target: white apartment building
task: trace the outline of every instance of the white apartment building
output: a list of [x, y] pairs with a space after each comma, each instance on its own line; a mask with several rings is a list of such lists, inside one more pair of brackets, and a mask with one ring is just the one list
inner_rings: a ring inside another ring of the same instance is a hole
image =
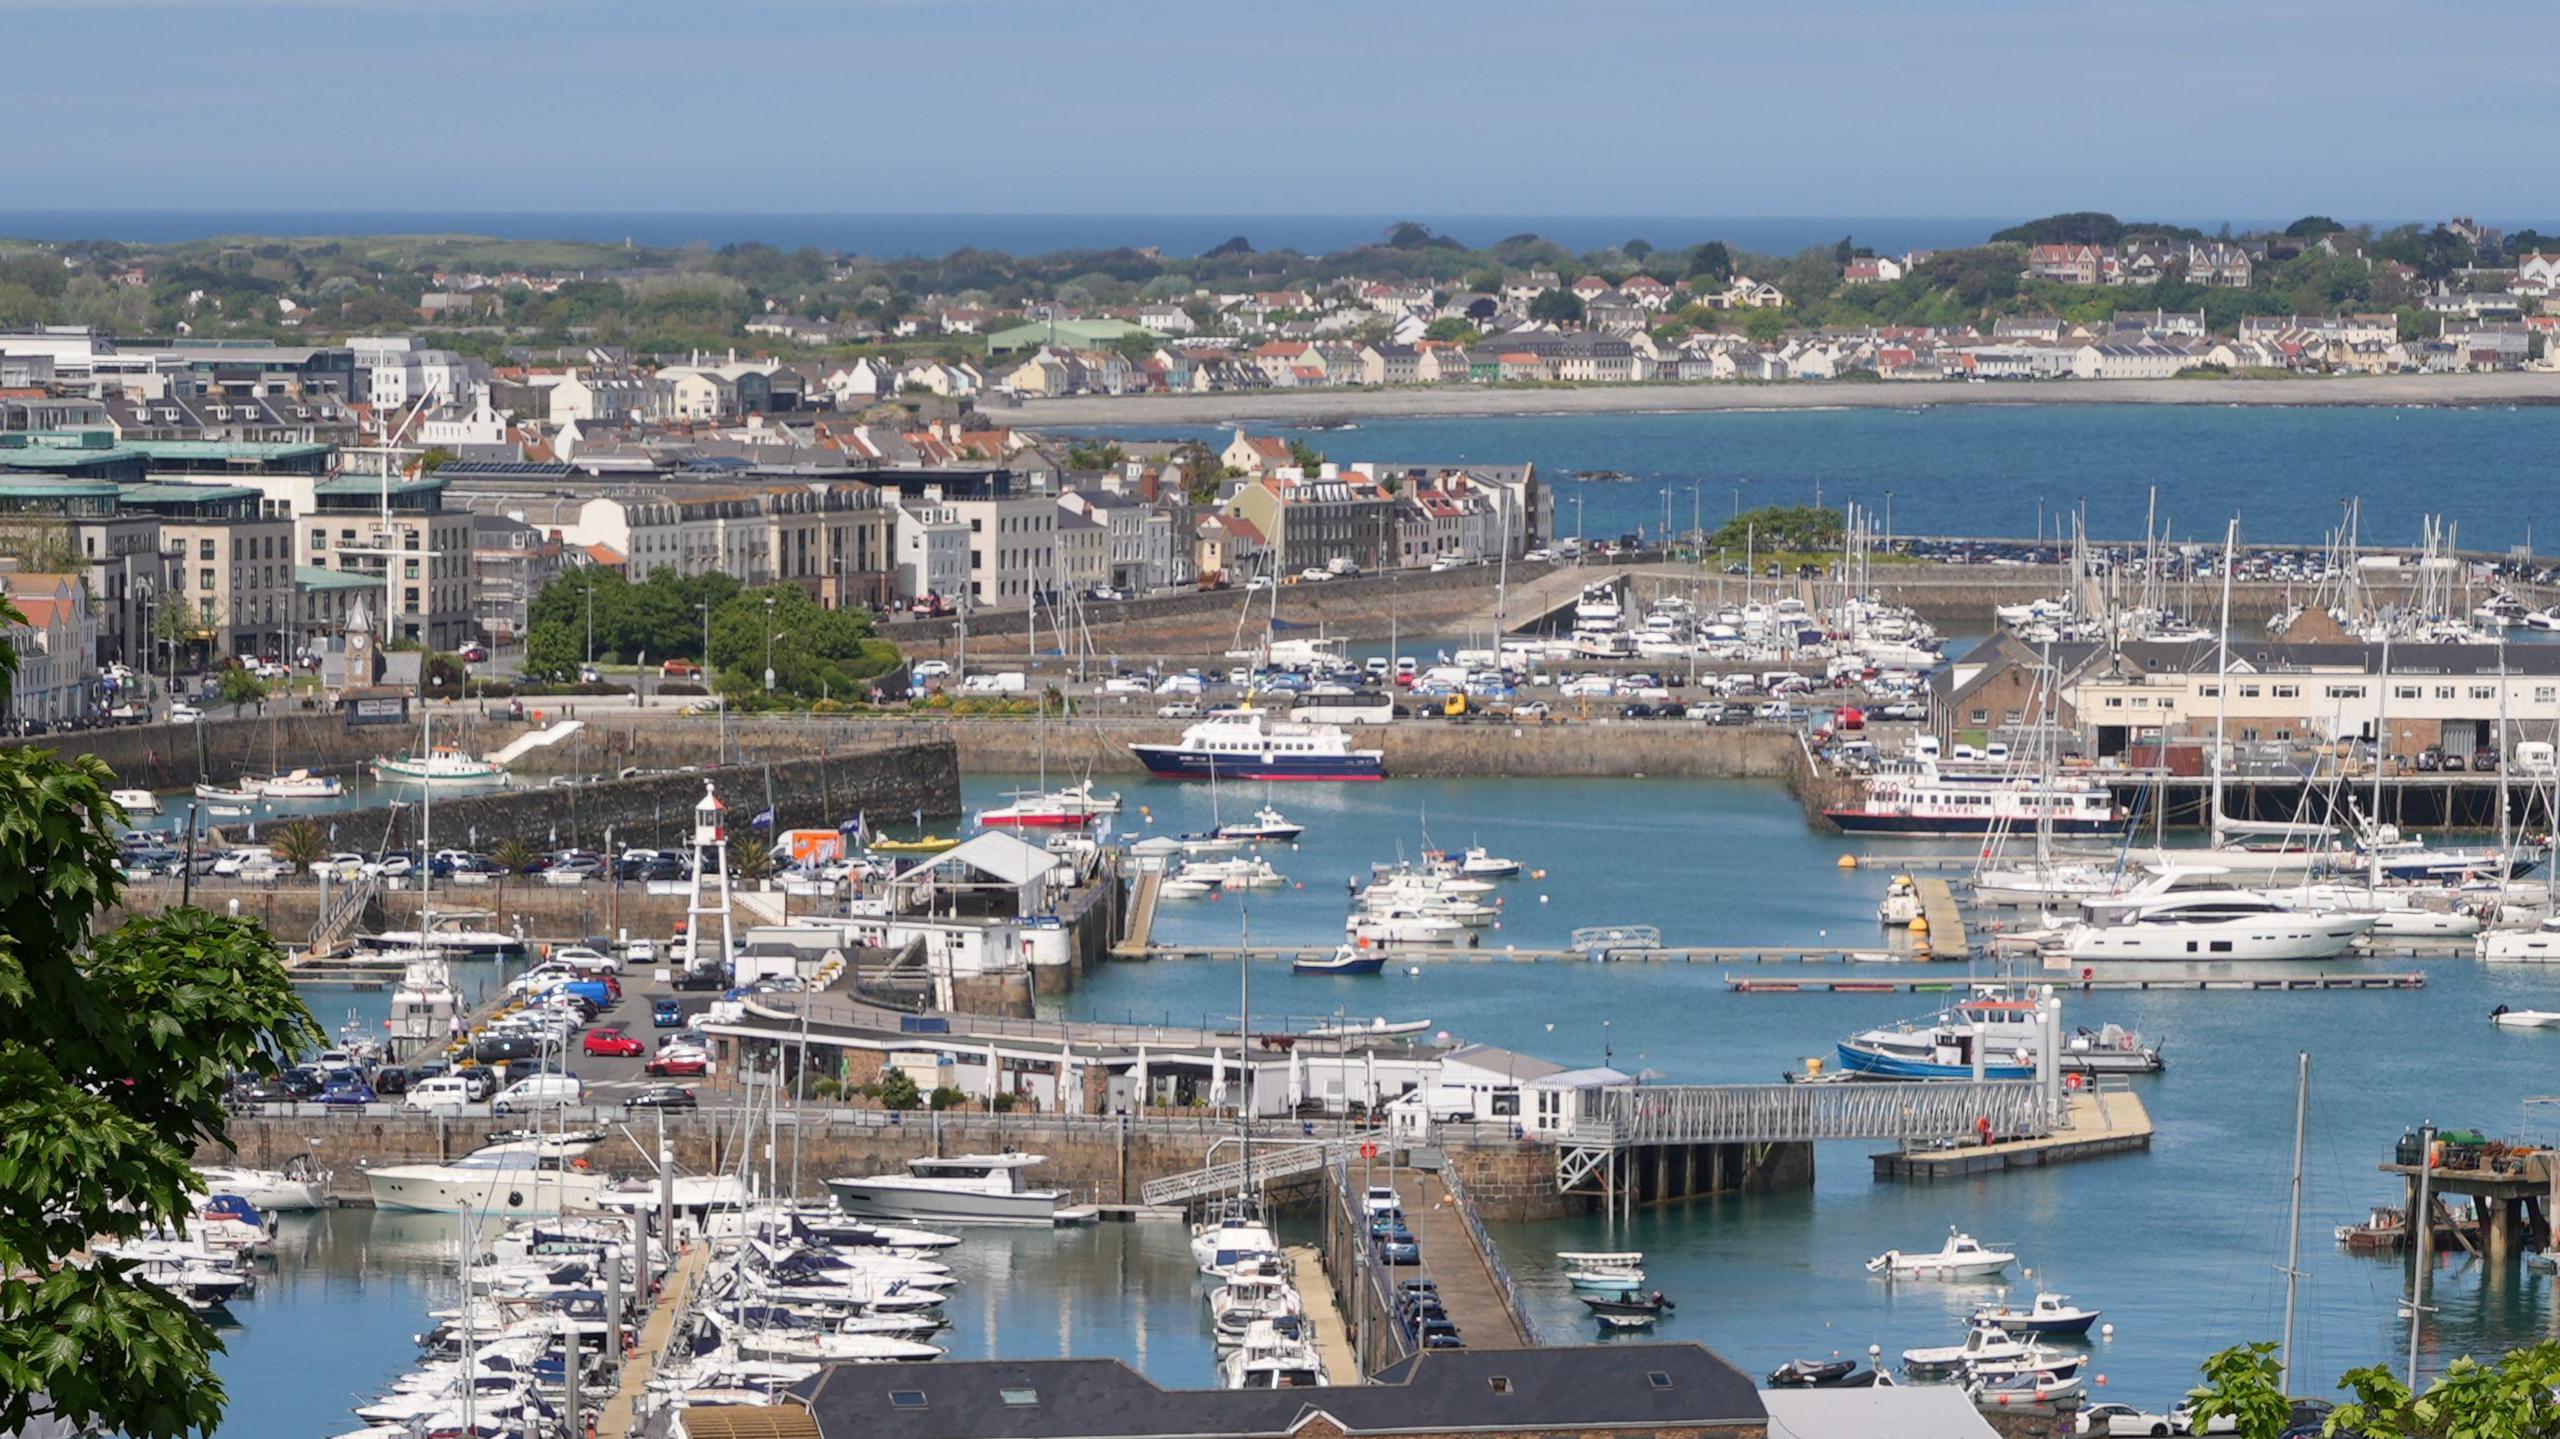
[[936, 500], [905, 500], [892, 507], [895, 596], [904, 602], [935, 595], [956, 602], [969, 585], [971, 534], [968, 523], [951, 507]]

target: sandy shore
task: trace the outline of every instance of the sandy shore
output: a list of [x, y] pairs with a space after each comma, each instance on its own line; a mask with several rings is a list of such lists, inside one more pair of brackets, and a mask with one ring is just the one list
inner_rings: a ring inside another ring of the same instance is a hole
[[2215, 379], [1990, 383], [1940, 382], [1748, 384], [1723, 383], [1635, 384], [1563, 389], [1452, 388], [1349, 391], [1282, 391], [1176, 396], [1095, 396], [1026, 401], [1015, 409], [990, 408], [996, 415], [1034, 426], [1225, 423], [1230, 421], [1323, 422], [1406, 416], [1465, 417], [2009, 404], [2016, 405], [2081, 403], [2190, 405], [2353, 406], [2560, 404], [2560, 372], [2369, 376], [2275, 380]]

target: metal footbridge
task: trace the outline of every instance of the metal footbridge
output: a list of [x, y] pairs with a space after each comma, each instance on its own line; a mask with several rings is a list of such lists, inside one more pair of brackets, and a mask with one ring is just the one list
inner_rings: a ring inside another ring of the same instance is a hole
[[1286, 1143], [1257, 1148], [1250, 1160], [1233, 1160], [1149, 1181], [1141, 1187], [1141, 1199], [1150, 1206], [1178, 1204], [1242, 1189], [1259, 1190], [1274, 1181], [1314, 1174], [1344, 1155], [1356, 1152], [1365, 1138], [1355, 1137], [1311, 1143]]
[[1622, 1151], [1656, 1146], [1796, 1143], [1841, 1140], [1923, 1142], [1970, 1138], [1985, 1128], [2005, 1136], [2041, 1133], [2049, 1126], [2038, 1084], [2022, 1081], [1780, 1084], [1723, 1086], [1620, 1085], [1578, 1093], [1574, 1119], [1557, 1146], [1558, 1189], [1571, 1193]]

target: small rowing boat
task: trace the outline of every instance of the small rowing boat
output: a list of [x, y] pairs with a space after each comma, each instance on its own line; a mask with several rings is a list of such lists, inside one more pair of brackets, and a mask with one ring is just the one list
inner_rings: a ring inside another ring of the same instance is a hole
[[960, 841], [954, 838], [927, 835], [909, 840], [879, 839], [869, 844], [869, 849], [874, 853], [905, 855], [931, 855], [943, 853], [957, 847]]

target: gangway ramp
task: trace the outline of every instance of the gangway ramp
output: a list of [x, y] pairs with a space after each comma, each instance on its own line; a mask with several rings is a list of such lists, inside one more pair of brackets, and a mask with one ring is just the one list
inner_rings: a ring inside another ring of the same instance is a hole
[[1312, 1143], [1285, 1144], [1257, 1150], [1249, 1160], [1233, 1160], [1149, 1181], [1141, 1187], [1141, 1198], [1150, 1206], [1179, 1204], [1245, 1188], [1259, 1189], [1278, 1179], [1294, 1178], [1320, 1171], [1340, 1155], [1357, 1149], [1360, 1138]]
[[581, 720], [563, 720], [541, 729], [530, 731], [497, 750], [482, 756], [487, 763], [504, 766], [535, 749], [551, 746], [574, 735], [583, 729], [585, 722]]

